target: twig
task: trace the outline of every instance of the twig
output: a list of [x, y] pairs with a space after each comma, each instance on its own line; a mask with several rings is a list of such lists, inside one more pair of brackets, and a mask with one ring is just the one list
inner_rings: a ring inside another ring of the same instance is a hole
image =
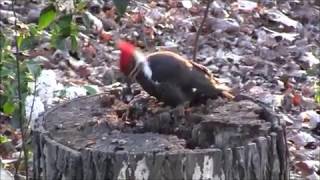
[[[26, 179], [28, 179], [28, 155], [25, 143], [26, 139], [25, 140], [23, 117], [23, 110], [21, 86], [21, 81], [19, 55], [18, 38], [17, 33], [18, 35], [17, 22], [17, 17], [16, 12], [14, 8], [15, 4], [16, 4], [16, 0], [12, 0], [12, 9], [14, 17], [14, 24], [15, 36], [16, 56], [16, 60], [17, 80], [18, 93], [19, 109], [19, 123], [21, 130], [22, 145], [22, 149], [24, 153], [24, 162], [26, 174]], [[15, 177], [17, 177], [18, 173], [18, 171], [21, 159], [19, 158], [17, 167], [16, 168], [15, 173]], [[21, 152], [22, 154], [21, 150], [20, 153], [19, 157], [21, 157]]]
[[[0, 50], [0, 85], [2, 85], [2, 54], [4, 50], [4, 48], [3, 46]], [[2, 33], [2, 27], [0, 27], [0, 33]], [[1, 22], [2, 20], [1, 15], [0, 17]], [[0, 86], [0, 93], [2, 89], [1, 88]]]
[[145, 21], [144, 18], [143, 18], [141, 26], [141, 30], [143, 32], [141, 33], [145, 46], [146, 50], [150, 50], [150, 48], [148, 44], [147, 37], [146, 39], [146, 34], [144, 30]]
[[[1, 94], [2, 86], [1, 88], [2, 82], [2, 53], [3, 49], [1, 47], [0, 52], [0, 92]], [[1, 28], [0, 31], [1, 33]], [[1, 21], [1, 17], [0, 19]], [[1, 100], [0, 102], [1, 104]]]
[[[35, 78], [34, 85], [34, 89], [32, 103], [30, 110], [29, 118], [27, 122], [25, 128], [26, 126], [26, 131], [24, 131], [24, 137], [28, 136], [29, 130], [28, 132], [28, 128], [30, 124], [32, 117], [32, 115], [34, 107], [36, 95], [37, 85], [37, 76], [33, 77]], [[20, 153], [19, 158], [21, 158], [20, 155], [21, 155]]]
[[196, 35], [196, 37], [194, 43], [193, 59], [193, 61], [196, 61], [196, 57], [198, 49], [198, 43], [200, 35], [201, 32], [204, 24], [207, 18], [209, 11], [210, 6], [213, 0], [207, 0], [207, 3], [206, 8], [204, 14], [204, 16], [201, 23]]
[[[36, 95], [37, 83], [37, 77], [33, 77], [35, 78], [34, 84], [35, 82], [34, 87], [34, 89], [32, 103], [30, 111], [29, 118], [27, 122], [27, 126], [25, 127], [29, 127], [32, 117], [32, 115], [34, 107], [35, 99]], [[25, 132], [25, 136], [27, 133], [28, 132]]]

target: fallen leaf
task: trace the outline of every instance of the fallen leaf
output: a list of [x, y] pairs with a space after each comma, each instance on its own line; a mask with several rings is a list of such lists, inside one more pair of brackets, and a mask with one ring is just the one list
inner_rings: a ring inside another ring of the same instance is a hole
[[192, 8], [192, 4], [191, 0], [182, 0], [181, 2], [183, 7], [187, 9], [188, 9]]
[[266, 27], [263, 27], [262, 29], [271, 34], [269, 35], [273, 38], [281, 37], [283, 39], [287, 40], [291, 42], [295, 40], [296, 40], [299, 35], [298, 33], [283, 33], [277, 32]]
[[211, 29], [213, 31], [220, 32], [235, 33], [240, 31], [240, 26], [238, 22], [234, 19], [230, 18], [221, 19], [217, 18], [208, 18], [207, 23]]
[[310, 165], [303, 161], [299, 161], [301, 162], [297, 162], [295, 165], [302, 174], [303, 176], [307, 176], [312, 174], [314, 171]]
[[317, 147], [316, 143], [314, 142], [310, 142], [308, 143], [303, 147], [306, 149], [316, 149]]
[[300, 94], [296, 93], [294, 93], [292, 99], [292, 104], [295, 106], [300, 106], [302, 101], [302, 98]]
[[310, 111], [306, 111], [299, 114], [299, 116], [298, 116], [301, 121], [306, 122], [309, 124], [310, 128], [312, 128], [312, 129], [317, 127], [317, 126], [320, 122], [320, 113], [319, 115], [316, 111], [312, 110], [308, 110]]
[[151, 39], [154, 39], [155, 37], [154, 31], [153, 28], [148, 27], [144, 27], [143, 30], [144, 34]]
[[112, 39], [112, 34], [105, 31], [101, 31], [100, 35], [99, 36], [99, 40], [101, 43], [105, 43], [111, 41]]
[[292, 141], [293, 141], [293, 143], [299, 146], [304, 146], [311, 142], [316, 142], [316, 139], [308, 133], [302, 131], [300, 132], [294, 136], [288, 139]]
[[89, 42], [86, 43], [85, 42], [82, 48], [81, 47], [82, 55], [86, 58], [86, 62], [92, 62], [93, 58], [95, 58], [97, 54], [97, 51], [95, 47]]
[[245, 0], [239, 0], [235, 3], [237, 3], [237, 6], [239, 10], [246, 13], [250, 13], [255, 10], [258, 6], [256, 2]]
[[131, 14], [130, 17], [132, 22], [135, 23], [141, 23], [143, 20], [143, 15], [142, 17], [141, 13], [138, 12], [138, 13]]
[[314, 66], [319, 64], [320, 63], [320, 59], [314, 56], [312, 52], [305, 52], [305, 53], [300, 59], [301, 62], [302, 60], [305, 64], [304, 68], [307, 69], [308, 69]]
[[112, 19], [116, 17], [116, 9], [117, 8], [113, 7], [104, 6], [103, 9], [104, 13], [107, 18], [112, 18]]
[[84, 13], [83, 19], [86, 26], [94, 33], [98, 33], [102, 31], [103, 29], [103, 24], [101, 20], [89, 12], [88, 11]]
[[280, 10], [273, 8], [272, 9], [266, 10], [267, 17], [271, 20], [276, 22], [280, 23], [289, 27], [294, 27], [292, 28], [299, 29], [297, 28], [302, 27], [301, 23], [290, 18], [287, 15], [283, 14]]

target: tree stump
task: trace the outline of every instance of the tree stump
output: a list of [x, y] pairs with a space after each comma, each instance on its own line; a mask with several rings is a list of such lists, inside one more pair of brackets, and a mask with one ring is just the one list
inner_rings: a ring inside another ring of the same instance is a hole
[[79, 98], [58, 106], [47, 112], [43, 118], [43, 124], [35, 130], [33, 135], [34, 151], [34, 178], [52, 180], [99, 180], [128, 179], [136, 180], [140, 179], [161, 180], [197, 180], [201, 179], [252, 180], [284, 180], [288, 179], [288, 165], [285, 132], [278, 119], [270, 110], [249, 100], [245, 100], [228, 102], [222, 99], [208, 100], [206, 104], [192, 107], [183, 106], [175, 108], [162, 107], [153, 98], [142, 96], [138, 97], [129, 103], [122, 102], [120, 93], [110, 93]]

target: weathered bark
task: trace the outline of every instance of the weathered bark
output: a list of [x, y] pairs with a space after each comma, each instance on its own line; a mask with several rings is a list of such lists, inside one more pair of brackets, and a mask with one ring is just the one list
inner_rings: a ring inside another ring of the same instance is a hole
[[[34, 178], [52, 180], [95, 180], [118, 179], [148, 179], [152, 180], [201, 179], [247, 179], [254, 180], [277, 179], [284, 180], [288, 179], [287, 149], [285, 142], [285, 133], [276, 116], [269, 112], [266, 122], [251, 118], [260, 118], [261, 114], [249, 114], [250, 108], [245, 109], [245, 103], [239, 105], [242, 109], [230, 104], [223, 106], [231, 116], [233, 112], [228, 111], [235, 110], [235, 115], [239, 116], [237, 121], [224, 119], [223, 108], [217, 106], [214, 116], [209, 116], [193, 112], [186, 115], [175, 109], [168, 112], [156, 113], [151, 116], [145, 115], [144, 127], [127, 128], [121, 122], [115, 121], [104, 115], [111, 112], [112, 107], [108, 108], [100, 106], [99, 101], [104, 98], [101, 94], [96, 96], [80, 98], [56, 107], [45, 114], [43, 126], [39, 127], [33, 134], [34, 152]], [[93, 118], [104, 117], [96, 122], [92, 123]], [[248, 120], [242, 120], [243, 115], [247, 116]], [[101, 120], [107, 121], [107, 125], [101, 122]], [[254, 106], [252, 111], [256, 111]]]

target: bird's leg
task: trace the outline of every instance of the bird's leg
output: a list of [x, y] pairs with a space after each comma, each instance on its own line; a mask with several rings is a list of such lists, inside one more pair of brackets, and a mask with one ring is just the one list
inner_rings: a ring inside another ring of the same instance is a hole
[[132, 94], [132, 90], [131, 87], [132, 81], [130, 79], [126, 79], [126, 82], [127, 88], [130, 93], [131, 94]]
[[133, 95], [131, 87], [132, 81], [128, 78], [127, 77], [125, 81], [126, 86], [123, 91], [122, 96], [123, 101], [128, 102], [129, 102], [133, 99]]

